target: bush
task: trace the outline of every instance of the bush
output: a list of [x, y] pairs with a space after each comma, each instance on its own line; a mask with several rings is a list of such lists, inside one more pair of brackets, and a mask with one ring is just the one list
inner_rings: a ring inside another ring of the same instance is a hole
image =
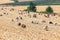
[[53, 13], [53, 9], [49, 6], [46, 10], [47, 13]]
[[30, 4], [28, 8], [27, 9], [27, 10], [32, 12], [36, 12], [36, 5], [32, 2], [30, 2]]

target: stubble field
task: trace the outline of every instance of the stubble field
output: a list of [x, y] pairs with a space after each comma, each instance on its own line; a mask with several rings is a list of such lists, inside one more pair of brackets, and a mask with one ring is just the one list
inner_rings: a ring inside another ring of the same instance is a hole
[[[60, 6], [58, 5], [52, 6], [54, 5], [50, 6], [53, 8], [54, 12], [54, 13], [58, 13], [55, 15], [51, 14], [50, 17], [47, 17], [47, 14], [39, 13], [32, 12], [28, 13], [27, 11], [21, 11], [27, 8], [29, 6], [14, 6], [16, 7], [12, 6], [0, 6], [0, 40], [60, 40]], [[38, 12], [42, 11], [46, 11], [44, 10], [48, 7], [46, 6], [37, 6], [37, 10]], [[37, 17], [34, 16], [35, 14], [36, 16]], [[46, 29], [46, 27], [47, 27], [47, 28]]]

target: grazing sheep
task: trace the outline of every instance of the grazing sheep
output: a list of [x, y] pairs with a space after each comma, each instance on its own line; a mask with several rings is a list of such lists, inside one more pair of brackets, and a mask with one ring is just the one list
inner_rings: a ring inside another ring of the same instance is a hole
[[20, 12], [19, 15], [21, 14]]
[[41, 22], [45, 23], [47, 21], [44, 20]]
[[14, 21], [12, 18], [12, 23]]
[[2, 7], [1, 10], [4, 10]]
[[14, 11], [13, 7], [12, 9], [11, 7], [10, 11]]
[[22, 23], [18, 23], [18, 26], [22, 25], [20, 24]]
[[5, 12], [4, 14], [6, 14]]
[[35, 19], [37, 17], [35, 13], [33, 16]]
[[7, 14], [8, 16], [8, 13]]
[[37, 13], [40, 15], [42, 13]]
[[31, 21], [33, 22], [30, 23], [37, 24], [39, 23], [37, 22]]
[[52, 15], [52, 16], [56, 16], [58, 14], [55, 13], [53, 14]]
[[26, 28], [26, 25], [24, 24], [21, 25], [22, 28]]
[[45, 26], [45, 30], [48, 31], [48, 26]]
[[7, 13], [3, 13], [7, 15], [9, 14]]
[[22, 19], [22, 17], [19, 18]]
[[31, 19], [31, 15], [29, 14], [28, 15]]
[[57, 25], [57, 23], [54, 24]]
[[45, 14], [44, 17], [47, 17]]
[[49, 24], [53, 24], [54, 23], [50, 21]]
[[35, 23], [33, 21], [30, 23]]
[[18, 18], [22, 20], [22, 17], [18, 16], [20, 17]]
[[20, 19], [18, 17], [15, 19]]
[[19, 18], [19, 17], [17, 17], [16, 19], [18, 22]]
[[2, 15], [3, 14], [0, 15], [1, 17]]
[[50, 15], [48, 14], [43, 16], [47, 17], [45, 18], [49, 18]]

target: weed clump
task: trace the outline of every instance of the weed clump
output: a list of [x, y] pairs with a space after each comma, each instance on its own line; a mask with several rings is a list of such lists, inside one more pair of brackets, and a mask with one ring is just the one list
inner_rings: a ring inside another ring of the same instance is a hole
[[49, 13], [53, 13], [53, 9], [49, 6], [48, 8], [47, 6], [46, 12]]

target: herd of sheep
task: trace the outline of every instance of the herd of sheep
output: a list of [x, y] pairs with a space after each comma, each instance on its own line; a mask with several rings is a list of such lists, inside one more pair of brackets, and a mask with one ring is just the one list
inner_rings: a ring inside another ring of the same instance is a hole
[[[47, 13], [34, 12], [30, 12], [18, 9], [14, 8], [5, 7], [1, 7], [0, 10], [0, 32], [1, 32], [0, 35], [1, 33], [0, 37], [3, 37], [1, 38], [0, 39], [4, 39], [8, 40], [6, 39], [11, 40], [9, 39], [16, 40], [47, 40], [60, 39], [59, 37], [60, 33], [59, 35], [60, 29], [60, 14], [54, 13], [48, 15]], [[3, 36], [1, 36], [2, 34], [3, 32]], [[1, 30], [2, 30], [3, 31], [1, 31]]]
[[[15, 21], [18, 22], [18, 25], [17, 26], [21, 26], [21, 27], [26, 28], [27, 27], [26, 24], [22, 23], [21, 22], [24, 21], [25, 19], [28, 20], [28, 21], [25, 21], [25, 22], [39, 25], [41, 24], [45, 26], [45, 30], [48, 30], [48, 25], [55, 25], [55, 26], [60, 26], [60, 24], [59, 23], [55, 23], [53, 21], [50, 21], [48, 23], [46, 22], [47, 20], [43, 20], [43, 18], [40, 18], [40, 17], [44, 17], [44, 19], [50, 19], [50, 18], [53, 18], [53, 17], [57, 19], [57, 17], [59, 17], [59, 15], [58, 14], [50, 14], [48, 18], [48, 14], [44, 14], [44, 13], [28, 12], [28, 11], [22, 11], [22, 10], [18, 9], [17, 10], [13, 8], [11, 8], [9, 9], [9, 8], [0, 8], [0, 10], [2, 13], [0, 13], [0, 17], [6, 15], [7, 17], [10, 15], [12, 19], [11, 20], [12, 22], [15, 22]], [[40, 19], [42, 19], [42, 21], [41, 21], [42, 23], [39, 22], [40, 21]], [[29, 18], [31, 22], [28, 22], [29, 21]], [[12, 18], [12, 14], [14, 17]], [[14, 15], [17, 15], [17, 16]], [[12, 12], [10, 13], [10, 12]], [[16, 17], [14, 18], [14, 17]], [[21, 20], [23, 20], [21, 21]], [[7, 16], [8, 15], [8, 16]], [[28, 17], [28, 18], [27, 17]], [[21, 22], [20, 22], [21, 21]], [[46, 25], [46, 26], [45, 25]]]

